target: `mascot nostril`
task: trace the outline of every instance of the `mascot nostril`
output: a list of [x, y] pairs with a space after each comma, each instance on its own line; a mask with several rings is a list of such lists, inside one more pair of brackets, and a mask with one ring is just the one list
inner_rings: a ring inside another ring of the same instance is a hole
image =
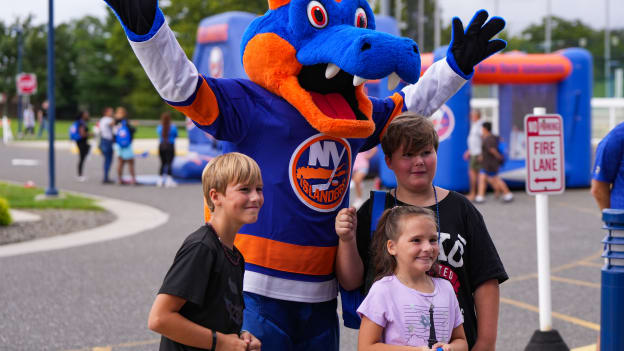
[[[241, 49], [243, 65], [250, 79], [213, 78], [200, 74], [181, 48], [155, 0], [106, 0], [122, 23], [132, 48], [160, 96], [173, 108], [188, 116], [201, 129], [217, 138], [231, 143], [231, 150], [248, 155], [259, 164], [264, 180], [264, 204], [256, 223], [243, 225], [234, 243], [244, 257], [245, 269], [243, 289], [246, 308], [242, 328], [262, 337], [262, 348], [270, 350], [316, 350], [337, 351], [339, 347], [336, 302], [339, 290], [334, 268], [338, 244], [334, 223], [338, 211], [349, 205], [348, 192], [355, 155], [378, 144], [390, 122], [405, 110], [429, 117], [463, 86], [479, 62], [506, 45], [501, 39], [489, 40], [505, 26], [503, 19], [495, 18], [485, 23], [487, 13], [480, 12], [465, 32], [459, 19], [454, 19], [451, 43], [445, 59], [432, 63], [420, 80], [420, 58], [414, 41], [374, 31], [374, 15], [366, 0], [269, 0], [269, 11], [252, 22], [244, 34]], [[367, 97], [364, 85], [367, 79], [385, 78], [395, 86], [402, 80], [411, 84], [386, 98]], [[359, 327], [359, 316], [343, 302], [343, 317], [347, 326]], [[354, 25], [354, 9], [359, 9], [359, 16], [367, 19], [366, 31]], [[266, 320], [283, 321], [282, 315], [289, 321], [302, 321], [300, 325], [267, 325]], [[314, 11], [326, 9], [330, 17], [309, 16], [309, 3]], [[216, 331], [227, 334], [237, 334], [242, 326], [232, 324], [234, 328]], [[199, 320], [193, 322], [207, 328], [218, 328]], [[297, 340], [298, 344], [287, 347], [284, 340]], [[368, 57], [363, 61], [358, 54], [365, 52]], [[469, 344], [473, 343], [474, 335], [468, 335]], [[317, 23], [310, 36], [310, 24]]]

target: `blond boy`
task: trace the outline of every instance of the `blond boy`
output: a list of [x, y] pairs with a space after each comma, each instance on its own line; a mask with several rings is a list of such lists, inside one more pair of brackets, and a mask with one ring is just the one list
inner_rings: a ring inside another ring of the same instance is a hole
[[177, 253], [151, 309], [148, 325], [151, 330], [162, 334], [160, 350], [187, 350], [191, 347], [212, 350], [260, 350], [260, 341], [247, 331], [241, 331], [244, 305], [242, 290], [244, 267], [244, 259], [234, 244], [235, 235], [244, 224], [254, 223], [263, 204], [262, 180], [259, 167], [251, 158], [239, 153], [230, 153], [216, 157], [205, 168], [202, 175], [202, 186], [206, 202], [212, 212], [209, 222], [188, 236]]

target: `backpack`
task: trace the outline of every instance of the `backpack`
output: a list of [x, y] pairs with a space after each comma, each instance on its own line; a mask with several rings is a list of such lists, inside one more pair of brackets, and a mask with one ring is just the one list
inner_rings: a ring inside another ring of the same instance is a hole
[[121, 147], [126, 147], [130, 145], [132, 140], [132, 137], [131, 132], [126, 120], [122, 120], [120, 126], [116, 129], [115, 136], [115, 142]]
[[70, 125], [69, 132], [69, 136], [71, 140], [76, 141], [80, 140], [82, 138], [80, 134], [80, 127], [82, 124], [82, 120], [78, 120], [76, 121]]
[[[364, 295], [360, 289], [356, 289], [351, 291], [347, 291], [340, 287], [340, 293], [342, 308], [342, 314], [345, 327], [359, 330], [361, 319], [356, 311], [364, 299]], [[371, 210], [370, 237], [372, 240], [379, 219], [385, 208], [386, 192], [382, 191], [372, 191], [371, 194], [372, 205]]]

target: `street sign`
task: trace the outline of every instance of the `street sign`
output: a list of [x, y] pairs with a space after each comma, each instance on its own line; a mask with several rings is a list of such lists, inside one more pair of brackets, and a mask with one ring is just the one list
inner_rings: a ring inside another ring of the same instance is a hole
[[563, 123], [560, 115], [550, 114], [552, 115], [525, 115], [526, 147], [526, 167], [527, 171], [526, 186], [526, 192], [532, 195], [539, 194], [558, 194], [563, 192], [565, 188], [565, 172], [563, 136]]
[[36, 75], [32, 73], [21, 73], [17, 75], [16, 83], [17, 87], [17, 91], [19, 95], [31, 95], [37, 92], [37, 82]]

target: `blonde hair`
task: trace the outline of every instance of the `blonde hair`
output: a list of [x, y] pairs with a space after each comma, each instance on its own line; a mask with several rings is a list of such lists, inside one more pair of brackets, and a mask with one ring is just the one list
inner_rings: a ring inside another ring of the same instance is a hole
[[385, 155], [389, 157], [403, 145], [403, 152], [417, 152], [430, 145], [437, 151], [439, 143], [438, 135], [432, 122], [427, 117], [409, 112], [405, 112], [396, 117], [388, 126], [387, 130], [381, 141], [381, 145]]
[[[406, 206], [398, 206], [385, 210], [382, 214], [379, 220], [372, 240], [371, 249], [375, 271], [375, 281], [387, 276], [394, 274], [397, 266], [396, 258], [388, 252], [387, 245], [387, 240], [397, 241], [401, 234], [400, 223], [409, 217], [423, 217], [433, 223], [437, 229], [437, 224], [435, 214], [430, 209], [408, 205]], [[431, 269], [435, 271], [437, 264], [434, 264]]]
[[204, 169], [202, 175], [202, 186], [205, 199], [207, 204], [211, 211], [214, 210], [214, 205], [210, 199], [209, 190], [214, 189], [221, 194], [225, 194], [226, 189], [229, 184], [257, 184], [262, 183], [262, 178], [260, 169], [257, 163], [250, 157], [237, 152], [233, 152], [218, 156], [211, 160]]

